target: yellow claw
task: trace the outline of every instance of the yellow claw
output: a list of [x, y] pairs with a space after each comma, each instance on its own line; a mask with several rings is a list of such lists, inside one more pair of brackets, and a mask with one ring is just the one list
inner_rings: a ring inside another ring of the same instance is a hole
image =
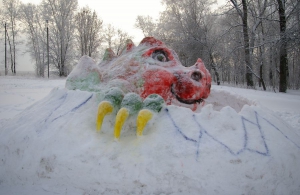
[[98, 106], [98, 110], [96, 122], [96, 130], [99, 131], [100, 131], [103, 121], [104, 117], [108, 114], [109, 114], [113, 111], [113, 107], [111, 103], [107, 101], [102, 101]]
[[142, 136], [143, 132], [144, 129], [149, 120], [151, 120], [153, 115], [153, 114], [150, 110], [146, 109], [144, 109], [140, 111], [137, 118], [137, 136]]
[[120, 137], [121, 131], [124, 124], [129, 115], [129, 111], [125, 108], [121, 108], [118, 112], [116, 118], [116, 120], [114, 130], [114, 137], [117, 139], [121, 138]]

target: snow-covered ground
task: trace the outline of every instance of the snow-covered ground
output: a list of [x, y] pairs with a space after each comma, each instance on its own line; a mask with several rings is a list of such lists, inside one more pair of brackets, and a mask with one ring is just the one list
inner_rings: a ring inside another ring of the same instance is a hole
[[2, 121], [6, 119], [10, 119], [19, 113], [32, 104], [48, 95], [51, 90], [55, 87], [64, 88], [65, 83], [65, 79], [57, 79], [53, 80], [33, 78], [29, 78], [25, 79], [23, 77], [7, 76], [9, 77], [0, 76], [0, 95], [1, 99], [0, 104], [0, 120]]
[[145, 129], [144, 136], [137, 138], [135, 134], [135, 117], [129, 119], [122, 132], [120, 141], [113, 141], [113, 131], [114, 115], [106, 118], [100, 133], [95, 132], [95, 121], [97, 106], [101, 98], [95, 93], [64, 90], [65, 80], [39, 79], [1, 76], [0, 81], [0, 194], [300, 194], [300, 91], [290, 91], [286, 94], [213, 85], [211, 94], [202, 109], [198, 109], [195, 113], [188, 109], [174, 106], [167, 106], [157, 115]]

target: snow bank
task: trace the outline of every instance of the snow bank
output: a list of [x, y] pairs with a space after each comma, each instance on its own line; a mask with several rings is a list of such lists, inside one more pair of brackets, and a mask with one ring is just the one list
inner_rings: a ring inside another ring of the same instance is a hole
[[28, 78], [24, 79], [24, 77], [14, 76], [7, 76], [3, 77], [0, 77], [0, 95], [1, 99], [0, 104], [0, 125], [1, 127], [1, 122], [9, 119], [13, 117], [23, 111], [24, 109], [33, 104], [37, 101], [47, 96], [52, 89], [56, 87], [64, 88], [65, 80], [61, 79], [49, 80], [41, 78]]
[[97, 133], [95, 129], [95, 122], [97, 107], [102, 98], [101, 94], [79, 91], [71, 91], [63, 89], [53, 89], [49, 95], [28, 108], [14, 118], [2, 124], [2, 130], [0, 134], [0, 194], [143, 194], [299, 194], [300, 190], [300, 138], [290, 126], [285, 123], [271, 111], [256, 105], [255, 102], [214, 87], [211, 96], [206, 102], [203, 108], [195, 113], [188, 109], [175, 106], [167, 106], [158, 114], [146, 128], [143, 136], [138, 139], [135, 135], [135, 117], [131, 118], [125, 125], [119, 142], [114, 141], [113, 136], [114, 115], [105, 118], [101, 132]]

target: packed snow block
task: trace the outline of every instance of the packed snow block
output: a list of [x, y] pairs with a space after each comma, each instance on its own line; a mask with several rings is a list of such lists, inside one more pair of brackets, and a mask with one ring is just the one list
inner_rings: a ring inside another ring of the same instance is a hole
[[[92, 59], [87, 56], [83, 56], [75, 68], [68, 77], [66, 83], [66, 88], [71, 90], [96, 91], [100, 93], [105, 93], [112, 88], [119, 88], [124, 94], [124, 98], [120, 104], [121, 108], [117, 108], [109, 99], [104, 98], [103, 102], [99, 103], [98, 107], [96, 125], [96, 130], [100, 132], [104, 118], [115, 110], [118, 110], [115, 126], [115, 138], [119, 139], [121, 129], [128, 117], [131, 117], [137, 113], [138, 135], [142, 135], [143, 130], [147, 123], [152, 119], [155, 114], [161, 110], [165, 102], [168, 106], [171, 104], [190, 108], [194, 111], [199, 107], [201, 102], [209, 96], [211, 85], [211, 76], [200, 57], [192, 67], [184, 67], [180, 62], [176, 53], [165, 45], [162, 41], [158, 40], [153, 37], [147, 37], [142, 40], [140, 44], [136, 47], [131, 40], [127, 40], [126, 45], [117, 57], [111, 49], [106, 49], [103, 59], [99, 65], [96, 65]], [[128, 98], [131, 93], [131, 97], [137, 96], [140, 101], [128, 101], [132, 99]], [[145, 100], [144, 105], [151, 99], [151, 104], [141, 107], [143, 100]], [[148, 98], [155, 96], [159, 98]]]
[[[11, 120], [2, 123], [0, 134], [0, 178], [1, 184], [0, 193], [11, 192], [18, 189], [29, 194], [40, 192], [52, 194], [67, 191], [73, 194], [96, 193], [95, 194], [120, 192], [127, 194], [156, 194], [160, 193], [171, 194], [214, 194], [218, 192], [224, 194], [297, 194], [300, 189], [299, 185], [300, 177], [299, 165], [300, 159], [300, 138], [292, 129], [272, 112], [255, 105], [243, 105], [238, 109], [234, 109], [230, 106], [224, 106], [217, 111], [212, 104], [207, 104], [200, 110], [194, 112], [189, 109], [172, 105], [163, 107], [154, 121], [146, 126], [142, 136], [136, 137], [136, 121], [132, 118], [125, 122], [121, 134], [122, 138], [118, 142], [113, 141], [114, 116], [109, 116], [104, 119], [101, 132], [97, 133], [94, 129], [95, 114], [99, 100], [98, 93], [78, 90], [53, 89], [48, 96], [28, 108]], [[224, 99], [230, 99], [239, 104], [246, 101], [232, 98], [237, 96], [214, 89], [211, 94], [212, 98], [222, 94]], [[123, 185], [118, 185], [119, 181], [123, 181]], [[215, 102], [208, 98], [207, 102]], [[220, 102], [219, 106], [224, 104]]]
[[127, 44], [122, 50], [119, 55], [115, 55], [111, 49], [106, 49], [103, 59], [97, 66], [89, 56], [83, 56], [79, 61], [77, 65], [67, 78], [66, 85], [66, 89], [89, 91], [98, 91], [103, 93], [112, 87], [118, 87], [125, 93], [135, 93], [144, 99], [152, 94], [159, 94], [169, 106], [171, 104], [190, 108], [196, 110], [200, 103], [209, 96], [211, 84], [211, 76], [200, 57], [193, 66], [187, 67], [182, 65], [175, 51], [167, 47], [163, 42], [152, 37], [147, 37], [142, 40], [140, 44], [136, 47], [131, 40], [127, 40]]
[[68, 76], [66, 82], [66, 88], [72, 90], [79, 89], [77, 90], [88, 91], [97, 91], [99, 87], [100, 81], [100, 71], [97, 67], [93, 59], [87, 56], [82, 56], [78, 63], [73, 70]]
[[[115, 105], [108, 99], [104, 98], [103, 102], [99, 103], [97, 112], [96, 129], [100, 131], [105, 116], [113, 112], [113, 110], [119, 110], [116, 116], [115, 131], [115, 138], [119, 138], [121, 129], [127, 118], [137, 113], [138, 135], [142, 135], [143, 130], [146, 125], [153, 117], [153, 115], [160, 111], [164, 105], [164, 101], [167, 105], [173, 104], [190, 108], [195, 111], [200, 104], [210, 95], [211, 79], [210, 74], [201, 59], [198, 59], [194, 66], [190, 67], [184, 67], [180, 62], [175, 52], [167, 47], [163, 42], [152, 37], [147, 37], [142, 40], [140, 44], [136, 47], [130, 39], [126, 41], [127, 45], [122, 50], [117, 57], [111, 49], [106, 49], [102, 62], [97, 66], [90, 57], [84, 56], [80, 59], [77, 65], [67, 78], [66, 84], [66, 88], [71, 90], [94, 91], [101, 93], [105, 93], [112, 88], [119, 88], [124, 94], [124, 98], [120, 104], [121, 108]], [[136, 102], [128, 101], [128, 94], [136, 94], [140, 100], [140, 105], [145, 98], [144, 105], [151, 99], [151, 104], [142, 107]], [[159, 98], [148, 98], [155, 96]]]

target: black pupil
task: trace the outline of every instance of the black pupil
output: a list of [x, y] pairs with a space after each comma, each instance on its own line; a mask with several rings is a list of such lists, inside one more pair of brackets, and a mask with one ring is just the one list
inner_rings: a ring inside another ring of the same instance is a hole
[[162, 62], [166, 62], [170, 60], [168, 59], [166, 54], [165, 51], [161, 50], [157, 50], [152, 53], [152, 58]]
[[161, 54], [159, 56], [158, 54], [156, 58], [160, 61], [164, 61], [165, 56]]
[[199, 81], [202, 77], [201, 73], [197, 71], [195, 72], [193, 72], [191, 76], [192, 79], [196, 81]]

